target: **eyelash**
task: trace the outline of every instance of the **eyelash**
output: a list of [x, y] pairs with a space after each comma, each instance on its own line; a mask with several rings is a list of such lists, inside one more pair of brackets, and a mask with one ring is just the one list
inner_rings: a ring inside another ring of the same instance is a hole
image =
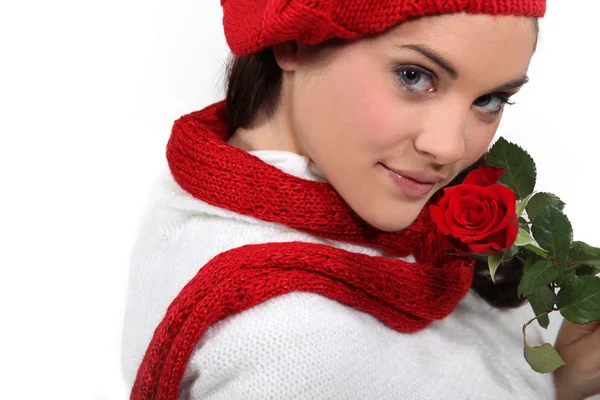
[[[411, 93], [419, 92], [419, 89], [415, 89], [405, 81], [404, 76], [407, 72], [411, 72], [420, 74], [428, 79], [431, 83], [432, 88], [424, 92], [427, 93], [432, 93], [436, 91], [437, 82], [438, 80], [436, 75], [430, 71], [422, 67], [415, 65], [401, 65], [396, 68], [395, 71], [397, 78], [403, 89]], [[501, 103], [501, 106], [494, 110], [488, 111], [484, 110], [483, 112], [488, 115], [495, 117], [501, 114], [506, 105], [514, 105], [515, 103], [510, 100], [510, 94], [502, 92], [497, 92], [478, 97], [473, 104], [477, 107], [476, 103], [482, 99], [488, 97], [495, 99]]]

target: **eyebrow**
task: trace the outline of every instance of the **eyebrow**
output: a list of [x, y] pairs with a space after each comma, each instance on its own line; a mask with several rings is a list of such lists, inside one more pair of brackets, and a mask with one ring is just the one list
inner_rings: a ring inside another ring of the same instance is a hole
[[[455, 80], [459, 78], [459, 75], [456, 69], [452, 64], [436, 51], [423, 45], [411, 44], [399, 46], [399, 47], [411, 49], [420, 53], [438, 65], [443, 69]], [[528, 76], [524, 76], [514, 80], [498, 87], [491, 92], [500, 92], [518, 88], [529, 82]]]
[[524, 85], [529, 82], [529, 79], [527, 75], [523, 77], [507, 83], [499, 87], [498, 87], [494, 90], [491, 92], [498, 92], [507, 91], [513, 89], [518, 88]]
[[420, 53], [432, 61], [437, 64], [447, 72], [454, 79], [458, 79], [459, 75], [456, 70], [451, 64], [451, 63], [438, 53], [435, 51], [422, 45], [411, 44], [407, 45], [399, 46], [402, 48], [406, 48], [414, 50]]

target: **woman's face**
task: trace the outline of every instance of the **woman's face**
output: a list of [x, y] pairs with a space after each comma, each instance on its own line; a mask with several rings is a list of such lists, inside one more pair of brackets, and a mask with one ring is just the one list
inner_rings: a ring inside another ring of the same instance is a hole
[[301, 46], [294, 50], [276, 50], [278, 61], [284, 70], [283, 100], [292, 139], [299, 151], [314, 161], [327, 179], [356, 213], [367, 222], [380, 229], [394, 231], [403, 229], [413, 222], [431, 196], [484, 154], [491, 142], [499, 124], [505, 104], [525, 81], [537, 34], [532, 18], [458, 14], [423, 18], [403, 23], [381, 35], [327, 50], [324, 58], [316, 61], [313, 48]]

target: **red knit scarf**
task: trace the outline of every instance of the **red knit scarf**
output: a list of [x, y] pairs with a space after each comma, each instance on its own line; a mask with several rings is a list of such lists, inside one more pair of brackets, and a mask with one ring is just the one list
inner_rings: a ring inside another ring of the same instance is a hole
[[183, 117], [175, 122], [167, 149], [167, 157], [173, 177], [183, 189], [206, 203], [266, 221], [278, 223], [319, 237], [380, 248], [395, 257], [414, 255], [418, 263], [410, 263], [389, 257], [374, 257], [345, 251], [329, 246], [298, 242], [249, 245], [221, 253], [204, 266], [198, 265], [198, 272], [170, 305], [163, 320], [157, 328], [139, 369], [130, 399], [177, 399], [181, 380], [191, 353], [207, 327], [226, 317], [243, 311], [276, 296], [295, 291], [314, 292], [372, 315], [391, 328], [403, 332], [413, 332], [423, 329], [434, 320], [443, 318], [451, 313], [470, 288], [473, 274], [473, 261], [451, 255], [441, 248], [426, 207], [411, 227], [397, 233], [385, 233], [372, 228], [352, 213], [329, 184], [304, 180], [287, 174], [248, 153], [228, 145], [224, 102]]

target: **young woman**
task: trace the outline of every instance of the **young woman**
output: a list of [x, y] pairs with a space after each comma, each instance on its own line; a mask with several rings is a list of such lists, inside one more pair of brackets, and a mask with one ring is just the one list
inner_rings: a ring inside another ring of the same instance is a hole
[[[225, 34], [235, 57], [230, 69], [227, 99], [176, 121], [167, 150], [170, 171], [163, 177], [134, 252], [123, 347], [123, 366], [135, 399], [549, 399], [553, 397], [579, 399], [600, 391], [598, 362], [593, 355], [578, 354], [568, 346], [595, 334], [581, 334], [572, 326], [565, 326], [561, 354], [572, 361], [552, 378], [534, 373], [523, 359], [521, 325], [531, 313], [529, 307], [505, 308], [523, 303], [506, 297], [518, 282], [507, 270], [498, 288], [488, 285], [468, 258], [454, 256], [443, 247], [427, 211], [433, 195], [483, 156], [494, 136], [506, 104], [527, 80], [527, 70], [537, 42], [537, 19], [545, 13], [545, 0], [412, 1], [340, 0], [228, 0], [223, 2]], [[531, 342], [542, 341], [534, 330], [527, 336]]]

